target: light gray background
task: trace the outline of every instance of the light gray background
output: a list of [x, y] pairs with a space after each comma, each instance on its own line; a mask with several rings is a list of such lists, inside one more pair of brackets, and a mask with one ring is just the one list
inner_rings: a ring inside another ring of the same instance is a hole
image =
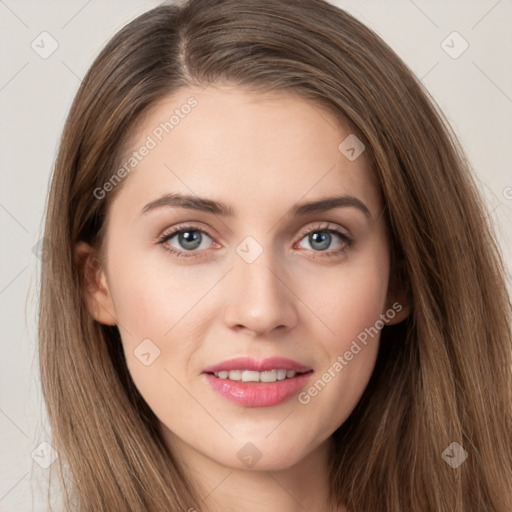
[[[36, 320], [39, 260], [36, 246], [42, 235], [42, 220], [50, 175], [64, 120], [81, 79], [100, 49], [113, 34], [127, 22], [160, 2], [135, 0], [111, 1], [90, 0], [70, 1], [0, 0], [0, 110], [1, 114], [0, 135], [0, 221], [3, 247], [0, 269], [0, 300], [2, 317], [0, 371], [0, 512], [46, 510], [39, 497], [49, 470], [41, 467], [35, 460], [45, 460], [52, 453], [36, 447], [49, 438], [44, 416], [37, 374], [36, 345]], [[512, 179], [510, 151], [512, 144], [512, 31], [512, 2], [508, 0], [459, 0], [455, 1], [397, 0], [343, 0], [335, 3], [352, 13], [382, 36], [422, 80], [444, 112], [462, 141], [488, 204], [489, 214], [496, 227], [508, 268], [512, 268]], [[48, 51], [50, 39], [41, 40], [43, 30], [58, 42], [58, 49], [45, 60], [31, 47], [32, 41]], [[443, 47], [454, 55], [463, 48], [464, 40], [449, 35], [456, 30], [470, 46], [457, 58], [452, 58]]]

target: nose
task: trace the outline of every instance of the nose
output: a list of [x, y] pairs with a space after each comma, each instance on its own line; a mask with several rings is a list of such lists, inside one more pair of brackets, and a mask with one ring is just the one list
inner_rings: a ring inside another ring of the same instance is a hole
[[267, 335], [279, 328], [280, 330], [289, 329], [296, 325], [298, 320], [297, 309], [297, 300], [288, 281], [287, 277], [281, 266], [277, 266], [270, 249], [265, 251], [254, 261], [250, 264], [237, 254], [234, 255], [233, 268], [227, 277], [225, 287], [226, 306], [224, 312], [224, 322], [231, 329], [239, 331], [246, 331], [251, 335]]

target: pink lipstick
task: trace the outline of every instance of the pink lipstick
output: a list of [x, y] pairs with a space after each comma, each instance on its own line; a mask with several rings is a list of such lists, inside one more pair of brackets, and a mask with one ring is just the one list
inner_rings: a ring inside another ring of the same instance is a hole
[[313, 371], [310, 367], [287, 358], [279, 357], [273, 357], [262, 360], [258, 360], [248, 357], [241, 357], [222, 362], [208, 367], [203, 371], [203, 375], [213, 390], [225, 397], [247, 407], [267, 407], [279, 404], [296, 394], [303, 388]]

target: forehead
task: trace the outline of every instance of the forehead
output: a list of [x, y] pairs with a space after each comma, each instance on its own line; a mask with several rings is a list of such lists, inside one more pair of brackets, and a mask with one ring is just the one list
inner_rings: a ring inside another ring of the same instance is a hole
[[134, 127], [122, 160], [130, 170], [119, 194], [114, 201], [140, 211], [145, 203], [165, 193], [176, 192], [220, 200], [233, 205], [236, 212], [272, 216], [279, 213], [279, 207], [287, 207], [301, 200], [310, 200], [337, 194], [352, 194], [364, 201], [376, 216], [381, 204], [377, 186], [363, 152], [357, 159], [351, 161], [339, 147], [346, 139], [354, 136], [346, 124], [321, 105], [289, 92], [257, 93], [235, 86], [209, 87], [202, 89], [189, 88], [182, 89], [154, 104]]

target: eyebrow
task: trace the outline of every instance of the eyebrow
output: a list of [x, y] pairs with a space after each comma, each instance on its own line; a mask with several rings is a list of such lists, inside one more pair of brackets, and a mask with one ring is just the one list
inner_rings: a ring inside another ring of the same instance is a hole
[[[228, 205], [222, 202], [196, 196], [173, 193], [169, 193], [145, 205], [140, 215], [144, 215], [159, 208], [182, 208], [202, 211], [228, 217], [235, 217], [237, 213], [235, 209]], [[358, 209], [368, 218], [371, 219], [371, 213], [365, 204], [356, 197], [347, 195], [336, 196], [323, 199], [294, 205], [287, 214], [294, 216], [299, 216], [314, 212], [321, 212], [341, 207], [350, 207]]]

